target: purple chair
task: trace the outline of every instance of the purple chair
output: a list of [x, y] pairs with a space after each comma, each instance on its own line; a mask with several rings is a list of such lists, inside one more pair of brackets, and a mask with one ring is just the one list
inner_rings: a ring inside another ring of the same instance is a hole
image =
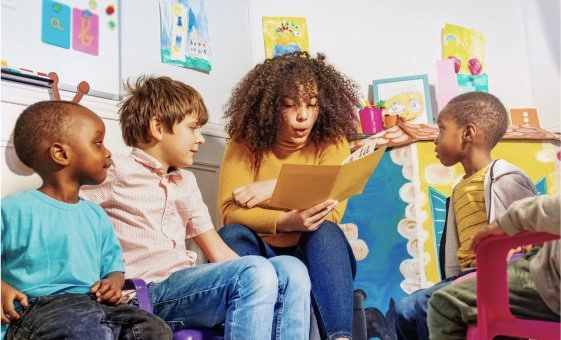
[[[173, 331], [173, 340], [224, 340], [223, 332], [217, 329], [182, 329]], [[153, 312], [153, 307], [149, 295], [148, 288], [144, 280], [137, 278], [130, 279], [126, 279], [123, 290], [135, 290], [139, 306], [138, 307], [151, 313]]]

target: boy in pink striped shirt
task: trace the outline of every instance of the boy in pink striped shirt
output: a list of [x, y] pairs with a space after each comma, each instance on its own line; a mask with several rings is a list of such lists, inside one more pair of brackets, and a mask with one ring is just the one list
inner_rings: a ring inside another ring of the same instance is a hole
[[[127, 277], [139, 277], [147, 281], [155, 314], [166, 321], [172, 329], [224, 327], [225, 339], [306, 339], [309, 333], [310, 283], [306, 268], [297, 258], [286, 256], [280, 256], [270, 259], [257, 256], [240, 257], [223, 242], [214, 228], [193, 174], [184, 169], [193, 165], [193, 159], [204, 140], [200, 129], [208, 120], [207, 109], [199, 93], [190, 86], [167, 77], [140, 76], [134, 84], [127, 83], [128, 97], [120, 104], [119, 117], [124, 142], [133, 149], [129, 155], [114, 155], [106, 180], [98, 186], [82, 186], [81, 195], [100, 204], [111, 218], [122, 246]], [[185, 240], [193, 239], [211, 263], [195, 266], [197, 254], [186, 248]]]

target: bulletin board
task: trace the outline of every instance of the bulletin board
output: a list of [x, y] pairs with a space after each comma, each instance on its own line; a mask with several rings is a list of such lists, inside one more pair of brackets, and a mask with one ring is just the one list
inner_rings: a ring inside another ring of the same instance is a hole
[[120, 69], [120, 49], [119, 45], [120, 27], [120, 0], [62, 0], [58, 1], [48, 0], [2, 0], [1, 17], [1, 50], [2, 66], [25, 73], [30, 73], [41, 76], [53, 71], [59, 75], [59, 89], [76, 92], [77, 85], [84, 80], [90, 84], [90, 95], [114, 99], [119, 99], [121, 82]]

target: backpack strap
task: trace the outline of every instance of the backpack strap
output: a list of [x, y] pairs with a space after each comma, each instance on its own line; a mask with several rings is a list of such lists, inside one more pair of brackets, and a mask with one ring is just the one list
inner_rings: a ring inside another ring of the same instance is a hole
[[444, 226], [441, 237], [438, 251], [440, 272], [441, 278], [444, 279], [446, 278], [446, 270], [445, 272], [446, 260], [445, 252], [446, 244], [446, 233], [448, 218], [448, 213], [450, 202], [451, 197], [447, 197], [446, 200], [445, 217]]
[[491, 164], [489, 171], [490, 176], [489, 195], [490, 202], [489, 203], [489, 210], [487, 214], [487, 223], [491, 223], [490, 219], [491, 215], [491, 211], [493, 210], [493, 201], [491, 197], [493, 192], [493, 185], [495, 180], [494, 173], [494, 167], [497, 160], [494, 160]]

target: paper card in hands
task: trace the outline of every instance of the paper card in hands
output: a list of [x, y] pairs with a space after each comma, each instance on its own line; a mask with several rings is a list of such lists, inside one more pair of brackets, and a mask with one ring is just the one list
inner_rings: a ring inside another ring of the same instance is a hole
[[283, 164], [272, 196], [268, 204], [277, 207], [296, 210], [304, 210], [329, 199], [341, 201], [355, 195], [362, 193], [364, 187], [376, 168], [384, 153], [386, 146], [375, 151], [375, 144], [366, 144], [354, 152], [339, 165], [313, 165]]

